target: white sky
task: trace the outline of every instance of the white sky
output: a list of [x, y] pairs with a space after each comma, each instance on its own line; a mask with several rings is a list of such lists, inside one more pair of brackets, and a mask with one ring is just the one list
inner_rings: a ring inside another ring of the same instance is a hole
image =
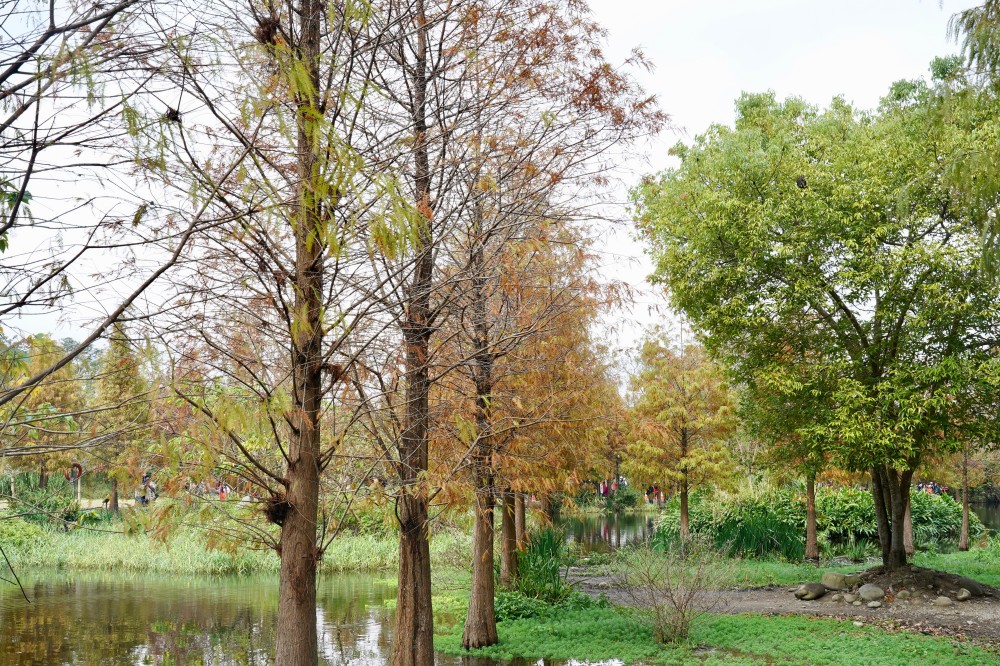
[[[637, 150], [618, 175], [623, 184], [615, 198], [621, 200], [618, 217], [629, 220], [625, 207], [626, 189], [643, 175], [667, 166], [667, 148], [680, 139], [688, 140], [714, 123], [732, 123], [734, 100], [744, 91], [774, 90], [780, 97], [796, 95], [822, 106], [837, 94], [863, 108], [874, 107], [893, 81], [924, 76], [931, 58], [959, 51], [946, 35], [948, 19], [954, 12], [979, 3], [955, 0], [708, 0], [590, 0], [595, 19], [608, 29], [608, 56], [614, 63], [623, 61], [635, 46], [641, 47], [656, 69], [639, 77], [648, 92], [656, 95], [676, 128]], [[629, 282], [640, 292], [634, 311], [615, 317], [616, 329], [608, 334], [607, 343], [614, 348], [633, 348], [646, 325], [664, 323], [679, 331], [674, 317], [666, 310], [664, 297], [644, 281], [652, 267], [630, 235], [630, 223], [613, 234], [606, 247], [606, 275]], [[22, 327], [55, 330], [56, 336], [84, 334], [69, 321], [55, 327], [50, 316], [33, 323], [21, 320]]]
[[[667, 148], [683, 138], [686, 142], [713, 123], [732, 124], [734, 100], [743, 92], [775, 91], [780, 98], [795, 95], [822, 106], [839, 94], [860, 108], [873, 108], [892, 82], [924, 76], [933, 57], [958, 53], [958, 45], [946, 38], [949, 16], [978, 2], [921, 0], [590, 0], [595, 19], [608, 29], [608, 57], [619, 63], [637, 45], [655, 65], [653, 72], [639, 77], [649, 93], [655, 94], [678, 130], [666, 132], [630, 163], [621, 178], [633, 184], [640, 175], [667, 167]], [[652, 266], [626, 232], [618, 234], [609, 244], [609, 273], [645, 290], [638, 306], [619, 331], [618, 347], [633, 346], [644, 325], [671, 319], [665, 310], [650, 311], [666, 301], [643, 281]]]

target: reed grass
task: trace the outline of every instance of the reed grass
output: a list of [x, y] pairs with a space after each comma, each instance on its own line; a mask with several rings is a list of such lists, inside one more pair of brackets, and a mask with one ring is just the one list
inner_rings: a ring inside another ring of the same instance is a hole
[[[66, 533], [46, 529], [31, 540], [8, 549], [12, 564], [23, 569], [44, 568], [187, 574], [236, 575], [276, 574], [279, 570], [279, 559], [272, 550], [239, 549], [230, 552], [208, 548], [200, 533], [192, 529], [182, 529], [163, 542], [144, 535], [128, 535], [118, 532], [103, 532], [76, 530]], [[390, 571], [398, 568], [398, 541], [394, 534], [343, 534], [333, 541], [324, 554], [320, 567], [321, 573]], [[471, 537], [453, 530], [446, 530], [433, 535], [431, 541], [432, 564], [448, 567], [467, 565], [471, 548]]]

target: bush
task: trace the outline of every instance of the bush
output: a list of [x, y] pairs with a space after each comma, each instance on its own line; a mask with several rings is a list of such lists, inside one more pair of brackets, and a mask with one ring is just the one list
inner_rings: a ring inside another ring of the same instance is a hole
[[[801, 559], [804, 553], [805, 511], [788, 490], [738, 496], [725, 501], [707, 501], [704, 494], [693, 495], [689, 504], [689, 527], [692, 534], [703, 536], [713, 541], [717, 549], [730, 555], [744, 557], [758, 557], [777, 555], [790, 559]], [[653, 540], [653, 548], [662, 552], [680, 547], [679, 527], [680, 517], [679, 502], [676, 497], [671, 499]]]
[[[938, 495], [913, 491], [911, 495], [911, 512], [913, 523], [914, 540], [918, 544], [957, 540], [960, 534], [962, 517], [962, 506], [949, 495]], [[977, 516], [970, 511], [969, 522], [969, 531], [972, 538], [978, 537], [985, 533], [985, 528]]]
[[50, 475], [47, 488], [39, 488], [37, 475], [19, 475], [16, 482], [16, 497], [8, 499], [9, 505], [13, 512], [23, 514], [27, 520], [42, 524], [61, 525], [78, 520], [79, 507], [75, 500], [74, 489], [61, 475]]
[[703, 547], [682, 555], [676, 552], [659, 552], [641, 548], [622, 553], [618, 564], [623, 591], [628, 597], [632, 605], [626, 612], [651, 625], [656, 642], [669, 643], [686, 641], [693, 625], [716, 608], [721, 597], [713, 592], [725, 576], [719, 569], [720, 565]]
[[573, 589], [561, 573], [563, 562], [568, 553], [565, 533], [560, 530], [552, 528], [546, 528], [534, 532], [530, 535], [527, 546], [518, 556], [518, 577], [515, 584], [518, 591], [525, 596], [544, 600], [550, 603], [558, 603], [569, 597]]
[[817, 494], [817, 514], [818, 530], [822, 532], [831, 543], [878, 539], [874, 502], [871, 491], [853, 488], [841, 488], [833, 490], [821, 489]]
[[19, 518], [0, 518], [0, 543], [5, 547], [12, 547], [16, 549], [23, 549], [32, 545], [43, 537], [43, 530], [37, 525], [28, 522]]
[[[691, 533], [709, 537], [719, 550], [734, 556], [749, 557], [779, 556], [789, 560], [797, 560], [803, 557], [806, 512], [804, 495], [786, 489], [759, 493], [748, 493], [735, 496], [696, 494], [692, 496], [689, 509], [689, 525]], [[872, 554], [871, 543], [878, 539], [874, 502], [870, 491], [853, 488], [821, 489], [817, 493], [817, 527], [819, 540], [828, 555], [843, 554], [854, 559]], [[926, 548], [957, 540], [961, 524], [961, 506], [949, 496], [920, 493], [913, 490], [911, 494], [914, 539], [917, 547]], [[661, 551], [677, 548], [679, 541], [679, 502], [673, 497], [668, 504], [653, 540], [653, 546]], [[977, 537], [985, 532], [979, 518], [970, 514], [970, 536]]]

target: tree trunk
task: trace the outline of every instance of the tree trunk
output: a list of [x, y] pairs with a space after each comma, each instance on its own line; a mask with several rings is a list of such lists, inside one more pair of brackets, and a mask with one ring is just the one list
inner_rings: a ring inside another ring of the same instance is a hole
[[905, 514], [909, 503], [909, 493], [913, 470], [909, 469], [901, 472], [887, 466], [876, 466], [873, 470], [873, 496], [875, 500], [883, 565], [887, 571], [892, 571], [906, 566], [907, 560], [904, 535]]
[[405, 495], [398, 500], [397, 510], [400, 517], [400, 553], [396, 617], [391, 662], [394, 666], [429, 666], [434, 663], [433, 640], [433, 615], [432, 611], [427, 502], [425, 498]]
[[416, 232], [414, 268], [406, 299], [402, 328], [405, 345], [405, 382], [406, 388], [404, 424], [399, 446], [399, 467], [402, 487], [396, 503], [400, 524], [400, 556], [396, 619], [390, 666], [430, 666], [434, 661], [427, 491], [423, 479], [428, 469], [429, 439], [429, 369], [431, 332], [430, 298], [433, 287], [434, 259], [433, 212], [426, 104], [429, 26], [423, 0], [414, 0], [410, 18], [416, 42], [413, 51], [413, 61], [407, 76], [411, 92], [410, 111], [413, 128], [413, 181], [417, 209], [424, 217]]
[[806, 490], [807, 508], [805, 555], [805, 559], [811, 561], [818, 561], [819, 555], [817, 533], [817, 523], [815, 499], [815, 474], [810, 474], [807, 478]]
[[503, 492], [502, 509], [501, 552], [501, 563], [500, 580], [501, 586], [508, 588], [512, 586], [517, 577], [517, 550], [514, 501], [514, 494], [508, 489]]
[[968, 551], [970, 547], [969, 520], [969, 513], [970, 509], [968, 495], [969, 495], [968, 482], [968, 449], [967, 445], [963, 447], [962, 470], [962, 518], [960, 536], [958, 548], [961, 551]]
[[38, 488], [41, 489], [48, 489], [48, 482], [49, 478], [45, 462], [40, 463], [39, 473]]
[[[477, 437], [472, 453], [476, 492], [475, 501], [472, 590], [461, 644], [467, 649], [493, 645], [498, 641], [495, 614], [495, 588], [493, 563], [495, 483], [494, 477], [495, 440], [491, 433], [492, 422], [491, 415], [494, 359], [490, 347], [490, 333], [488, 324], [485, 262], [481, 210], [477, 199], [473, 206], [473, 226], [471, 235], [470, 262], [474, 356], [471, 365], [471, 371], [476, 391], [476, 415]], [[505, 517], [503, 529], [506, 535], [507, 522]]]
[[[297, 105], [297, 187], [292, 229], [295, 242], [295, 318], [291, 325], [293, 402], [285, 475], [285, 499], [289, 508], [282, 522], [279, 546], [280, 564], [275, 663], [285, 666], [315, 666], [318, 662], [316, 603], [316, 569], [321, 553], [317, 544], [319, 493], [323, 347], [324, 287], [324, 244], [318, 241], [325, 226], [322, 210], [330, 202], [316, 190], [320, 180], [316, 150], [321, 143], [316, 136], [320, 130], [314, 118], [317, 111], [315, 91], [319, 91], [320, 37], [325, 5], [323, 0], [302, 0], [299, 9], [299, 36], [292, 49], [295, 62], [286, 74]], [[310, 81], [312, 92], [294, 81], [300, 71]]]
[[526, 546], [526, 516], [525, 507], [527, 500], [526, 493], [516, 493], [515, 506], [515, 523], [517, 550], [523, 550]]
[[873, 467], [871, 471], [873, 501], [875, 506], [876, 522], [883, 565], [888, 566], [890, 554], [891, 536], [889, 516], [881, 471], [880, 467]]
[[690, 537], [689, 528], [688, 501], [688, 491], [686, 473], [682, 481], [680, 491], [680, 538], [685, 541]]
[[912, 518], [911, 503], [907, 502], [906, 510], [904, 516], [904, 547], [907, 557], [913, 556], [915, 550], [913, 536]]
[[467, 649], [495, 645], [498, 640], [495, 612], [494, 547], [494, 492], [491, 474], [478, 471], [476, 477], [476, 485], [473, 548], [473, 573], [471, 593], [461, 644]]
[[111, 512], [117, 514], [120, 512], [119, 501], [119, 486], [118, 479], [112, 476], [111, 483], [111, 489], [109, 498], [108, 509]]
[[543, 516], [549, 525], [553, 526], [558, 519], [559, 515], [559, 497], [553, 492], [546, 491], [542, 495], [541, 503]]
[[689, 486], [688, 481], [688, 474], [686, 466], [686, 460], [688, 444], [688, 433], [687, 428], [682, 428], [681, 433], [680, 465], [682, 476], [680, 492], [680, 536], [683, 541], [687, 541], [690, 535], [689, 528], [688, 493]]

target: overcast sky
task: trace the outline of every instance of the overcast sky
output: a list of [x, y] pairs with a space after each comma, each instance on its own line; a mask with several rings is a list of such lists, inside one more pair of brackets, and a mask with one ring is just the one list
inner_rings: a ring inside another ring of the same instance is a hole
[[[642, 174], [663, 169], [668, 163], [667, 148], [679, 140], [688, 140], [714, 123], [732, 123], [734, 100], [744, 91], [774, 90], [780, 97], [796, 95], [822, 106], [837, 94], [863, 108], [872, 108], [894, 80], [924, 76], [932, 57], [958, 52], [958, 47], [946, 37], [948, 19], [953, 13], [978, 3], [953, 0], [716, 0], [590, 0], [594, 16], [608, 31], [608, 57], [614, 62], [622, 62], [635, 47], [641, 47], [656, 69], [639, 77], [647, 91], [657, 96], [675, 128], [637, 151], [619, 175], [622, 183], [614, 198], [621, 201], [615, 216], [623, 220], [630, 218], [624, 206], [628, 185], [636, 182]], [[630, 235], [630, 223], [623, 223], [604, 246], [606, 275], [629, 282], [641, 291], [632, 313], [616, 313], [617, 327], [606, 340], [612, 347], [633, 348], [643, 328], [658, 321], [679, 330], [665, 306], [664, 296], [644, 282], [652, 267]], [[53, 317], [42, 317], [37, 322], [19, 321], [27, 329], [53, 330]], [[81, 337], [82, 331], [66, 321], [54, 333]]]
[[[714, 123], [732, 124], [734, 100], [744, 91], [774, 90], [779, 97], [798, 96], [821, 106], [838, 94], [862, 108], [873, 108], [894, 81], [925, 76], [932, 57], [957, 53], [959, 47], [947, 38], [947, 23], [953, 13], [980, 3], [943, 0], [825, 0], [590, 0], [595, 18], [608, 29], [608, 57], [621, 62], [635, 46], [641, 47], [656, 69], [639, 77], [649, 92], [656, 94], [677, 129], [661, 136], [629, 165], [625, 179], [633, 181], [641, 174], [668, 166], [667, 148], [680, 140], [688, 140]], [[652, 267], [626, 233], [618, 233], [609, 245], [609, 272], [640, 287]], [[619, 334], [618, 346], [631, 346], [643, 326], [668, 317], [649, 310], [664, 299], [647, 286], [639, 304]]]

